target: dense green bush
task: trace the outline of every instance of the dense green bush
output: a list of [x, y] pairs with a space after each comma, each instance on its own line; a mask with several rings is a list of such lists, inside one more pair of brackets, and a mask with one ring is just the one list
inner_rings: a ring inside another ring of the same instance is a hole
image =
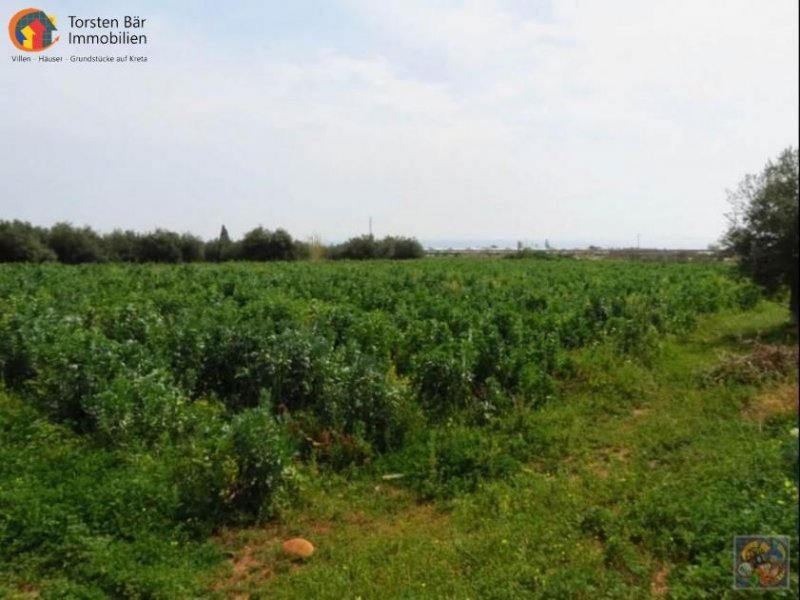
[[[556, 453], [561, 440], [541, 433], [528, 415], [555, 396], [558, 378], [571, 371], [576, 350], [598, 346], [629, 364], [654, 354], [661, 334], [686, 331], [700, 313], [752, 303], [753, 285], [728, 277], [725, 264], [631, 264], [548, 261], [441, 261], [412, 263], [308, 263], [197, 265], [4, 265], [0, 271], [0, 370], [3, 385], [22, 400], [6, 406], [0, 446], [0, 565], [24, 565], [37, 580], [51, 579], [53, 594], [148, 597], [193, 596], [192, 588], [180, 575], [190, 562], [206, 560], [203, 548], [192, 541], [229, 523], [249, 522], [269, 516], [286, 492], [292, 455], [338, 468], [369, 462], [390, 466], [424, 497], [444, 497], [475, 489], [481, 481], [506, 477], [528, 458]], [[152, 260], [188, 261], [180, 248], [181, 237], [154, 233]], [[140, 237], [115, 233], [116, 253], [139, 252]], [[161, 578], [163, 565], [176, 569], [176, 577]], [[147, 561], [145, 548], [151, 548], [159, 566]]]
[[276, 423], [269, 409], [261, 407], [244, 410], [236, 415], [227, 424], [220, 407], [205, 403], [192, 413], [189, 431], [195, 435], [187, 436], [177, 448], [178, 455], [174, 474], [180, 500], [179, 515], [190, 525], [203, 531], [214, 527], [215, 523], [246, 522], [269, 515], [272, 509], [272, 499], [282, 486], [284, 469], [287, 465], [290, 453], [286, 439]]
[[93, 262], [102, 262], [107, 258], [102, 243], [102, 239], [94, 231], [87, 227], [81, 228], [76, 228], [67, 223], [59, 223], [50, 228], [46, 236], [47, 245], [54, 251], [59, 261], [68, 264], [75, 264]]
[[329, 249], [329, 256], [333, 259], [345, 259], [360, 260], [381, 258], [402, 260], [420, 258], [424, 257], [424, 250], [419, 242], [413, 238], [387, 236], [378, 240], [371, 235], [364, 235], [351, 238]]
[[241, 241], [239, 255], [240, 259], [254, 261], [291, 260], [296, 259], [294, 243], [291, 236], [284, 229], [278, 229], [273, 232], [259, 227], [246, 233]]
[[43, 597], [96, 598], [119, 597], [189, 597], [201, 594], [195, 574], [198, 566], [210, 567], [219, 561], [218, 550], [202, 542], [193, 541], [177, 517], [180, 512], [180, 497], [173, 481], [177, 463], [166, 456], [144, 452], [102, 448], [86, 437], [44, 420], [36, 410], [0, 393], [0, 581], [37, 581]]
[[[173, 434], [155, 423], [179, 422], [173, 412], [201, 397], [215, 396], [232, 412], [258, 406], [263, 395], [268, 393], [274, 414], [303, 412], [315, 431], [359, 436], [379, 450], [397, 444], [410, 403], [419, 404], [433, 420], [464, 410], [489, 414], [515, 399], [534, 404], [553, 396], [554, 379], [567, 368], [569, 350], [609, 341], [624, 355], [645, 358], [653, 354], [663, 333], [685, 331], [698, 313], [752, 302], [753, 285], [726, 278], [721, 265], [659, 265], [489, 262], [466, 265], [456, 274], [444, 262], [411, 269], [371, 266], [369, 278], [357, 264], [319, 270], [308, 264], [254, 272], [250, 266], [231, 266], [222, 271], [186, 266], [172, 271], [147, 267], [90, 269], [75, 278], [58, 268], [28, 267], [3, 272], [6, 292], [0, 299], [0, 363], [6, 384], [25, 392], [54, 417], [71, 421], [80, 431], [101, 431], [112, 438], [125, 431]], [[83, 282], [80, 295], [74, 292], [77, 280]]]
[[59, 223], [50, 228], [35, 227], [25, 222], [0, 220], [0, 262], [38, 262], [53, 260], [68, 264], [111, 262], [165, 263], [220, 262], [234, 260], [257, 261], [283, 261], [327, 257], [335, 259], [411, 259], [424, 257], [423, 246], [414, 238], [388, 236], [379, 240], [370, 235], [351, 238], [344, 243], [328, 247], [322, 246], [318, 239], [313, 243], [294, 240], [288, 232], [281, 228], [271, 231], [260, 226], [245, 233], [241, 240], [232, 240], [223, 224], [219, 237], [206, 241], [189, 233], [180, 234], [160, 228], [143, 234], [118, 229], [102, 236], [87, 226], [79, 228], [67, 223]]
[[[569, 349], [611, 340], [622, 354], [639, 357], [650, 351], [661, 333], [684, 330], [698, 312], [739, 305], [753, 287], [721, 276], [725, 269], [718, 265], [647, 265], [499, 262], [463, 264], [457, 273], [445, 262], [414, 267], [341, 265], [317, 269], [315, 265], [285, 265], [267, 270], [241, 265], [224, 267], [87, 267], [73, 273], [57, 266], [6, 267], [0, 274], [0, 363], [5, 384], [31, 400], [44, 412], [111, 447], [140, 443], [161, 451], [194, 447], [211, 462], [187, 473], [198, 480], [185, 488], [207, 489], [221, 503], [207, 508], [220, 519], [230, 508], [223, 498], [236, 492], [242, 447], [235, 447], [229, 434], [208, 424], [207, 449], [198, 442], [197, 403], [207, 400], [223, 407], [215, 419], [231, 428], [242, 411], [267, 409], [290, 425], [289, 431], [299, 448], [358, 461], [400, 446], [411, 421], [420, 414], [434, 423], [465, 411], [477, 420], [493, 418], [513, 403], [537, 404], [550, 398]], [[171, 256], [179, 261], [178, 238], [160, 234], [153, 237], [176, 249]], [[245, 494], [247, 511], [258, 513], [255, 500]], [[268, 496], [267, 486], [256, 487], [255, 497]], [[189, 510], [196, 518], [203, 509]]]
[[388, 459], [384, 466], [402, 476], [402, 480], [425, 499], [449, 498], [461, 493], [474, 491], [481, 482], [508, 476], [517, 470], [526, 453], [519, 440], [507, 435], [495, 434], [477, 428], [460, 425], [450, 425], [429, 430], [411, 440], [406, 447]]
[[5, 221], [0, 221], [0, 262], [32, 262], [36, 263], [56, 259], [56, 254], [45, 243], [47, 232], [43, 229], [34, 227], [27, 222], [15, 221], [11, 222]]
[[181, 239], [177, 233], [161, 229], [158, 229], [150, 233], [140, 236], [137, 241], [137, 249], [136, 256], [138, 262], [175, 263], [181, 262], [182, 258]]
[[132, 231], [115, 230], [111, 233], [103, 236], [103, 240], [107, 257], [110, 261], [121, 262], [138, 262], [138, 253], [139, 235]]

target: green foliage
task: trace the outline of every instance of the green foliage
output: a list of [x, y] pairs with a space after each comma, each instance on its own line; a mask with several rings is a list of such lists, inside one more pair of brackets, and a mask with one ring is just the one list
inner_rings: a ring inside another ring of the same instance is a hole
[[[577, 435], [574, 429], [556, 427], [537, 415], [560, 403], [563, 379], [577, 374], [605, 392], [600, 405], [624, 407], [649, 390], [636, 369], [653, 362], [666, 334], [688, 332], [700, 314], [750, 305], [755, 297], [752, 284], [731, 278], [722, 264], [635, 264], [552, 261], [442, 261], [413, 262], [186, 265], [7, 265], [0, 269], [0, 371], [3, 385], [20, 400], [4, 403], [0, 460], [0, 567], [17, 579], [45, 582], [54, 596], [179, 597], [201, 596], [187, 572], [210, 559], [198, 540], [228, 524], [252, 523], [270, 516], [290, 488], [291, 456], [343, 470], [366, 462], [396, 470], [422, 498], [453, 498], [509, 483], [529, 460], [557, 461]], [[628, 566], [630, 549], [623, 533], [614, 531], [607, 564]], [[151, 241], [162, 242], [170, 259], [185, 261], [179, 237], [156, 232]], [[118, 252], [141, 249], [139, 237], [116, 232]], [[581, 354], [605, 361], [592, 371], [581, 362]], [[612, 386], [610, 370], [626, 364]], [[534, 582], [534, 573], [521, 569], [520, 578]], [[591, 532], [604, 524], [586, 524]]]
[[359, 260], [379, 258], [377, 242], [372, 235], [363, 235], [351, 238], [341, 244], [332, 248], [330, 252], [330, 257], [334, 259], [352, 259]]
[[328, 250], [331, 259], [350, 259], [354, 260], [377, 259], [395, 259], [400, 260], [420, 258], [424, 257], [424, 250], [419, 242], [413, 238], [387, 236], [381, 239], [376, 239], [371, 235], [356, 236]]
[[424, 250], [421, 244], [415, 238], [397, 237], [387, 236], [378, 242], [379, 245], [378, 254], [383, 258], [402, 260], [422, 258], [424, 255]]
[[322, 247], [318, 240], [313, 244], [296, 240], [285, 230], [281, 228], [271, 231], [260, 226], [246, 233], [241, 240], [233, 241], [224, 225], [218, 238], [206, 241], [189, 233], [180, 234], [160, 228], [144, 234], [120, 230], [101, 236], [89, 227], [77, 228], [67, 223], [59, 223], [49, 229], [34, 227], [28, 223], [0, 221], [0, 262], [38, 262], [53, 260], [68, 264], [106, 262], [168, 263], [219, 262], [234, 260], [259, 261], [287, 261], [300, 259], [321, 258], [325, 255], [335, 259], [393, 259], [400, 260], [422, 258], [425, 254], [422, 246], [415, 238], [388, 236], [376, 241], [371, 235], [352, 238], [342, 244], [327, 248]]
[[172, 482], [175, 463], [147, 452], [119, 451], [100, 447], [62, 427], [46, 421], [30, 407], [0, 393], [0, 581], [37, 581], [44, 597], [151, 597], [155, 598], [186, 597], [202, 592], [196, 574], [197, 568], [208, 568], [219, 561], [218, 552], [212, 547], [190, 539], [174, 516], [179, 511], [179, 499]]
[[139, 238], [138, 234], [130, 230], [124, 231], [118, 229], [103, 237], [106, 253], [110, 261], [119, 262], [137, 262], [139, 254]]
[[563, 258], [552, 254], [545, 250], [537, 250], [529, 248], [523, 248], [512, 254], [509, 254], [504, 257], [512, 260], [521, 259], [554, 260], [558, 258]]
[[238, 245], [233, 242], [230, 237], [226, 227], [223, 224], [218, 238], [206, 242], [204, 246], [204, 259], [210, 262], [220, 262], [236, 258], [239, 250]]
[[[731, 437], [720, 447], [695, 448], [690, 458], [685, 446], [672, 453], [682, 457], [682, 476], [649, 484], [649, 490], [639, 496], [636, 503], [624, 508], [616, 520], [618, 531], [623, 527], [627, 537], [639, 540], [654, 556], [680, 565], [673, 574], [674, 585], [671, 593], [679, 598], [718, 597], [715, 591], [730, 586], [730, 548], [732, 536], [744, 531], [778, 534], [796, 531], [796, 522], [786, 508], [796, 502], [796, 481], [790, 482], [778, 440], [757, 444], [748, 444], [736, 435], [728, 433]], [[782, 437], [790, 438], [784, 430]]]
[[177, 263], [182, 261], [181, 238], [177, 233], [161, 229], [158, 229], [150, 233], [140, 236], [137, 241], [137, 261], [142, 262], [165, 263]]
[[232, 419], [230, 433], [232, 450], [236, 460], [237, 468], [236, 486], [229, 497], [234, 507], [249, 515], [254, 514], [260, 516], [264, 506], [264, 499], [271, 497], [281, 483], [281, 478], [288, 454], [285, 443], [272, 415], [268, 408], [255, 408], [240, 412]]
[[106, 260], [101, 238], [94, 231], [87, 227], [78, 229], [67, 223], [58, 223], [51, 228], [47, 234], [46, 239], [48, 245], [55, 253], [60, 262], [68, 264], [75, 264], [93, 262], [101, 262]]
[[108, 444], [142, 443], [155, 445], [163, 438], [173, 438], [182, 434], [186, 424], [186, 411], [182, 410], [186, 400], [161, 372], [154, 371], [146, 375], [118, 375], [111, 380], [103, 391], [80, 400], [84, 412], [92, 421], [92, 425], [98, 434], [106, 439]]
[[245, 234], [241, 242], [239, 257], [244, 260], [257, 261], [286, 260], [293, 260], [295, 256], [292, 237], [284, 229], [278, 229], [273, 232], [266, 230], [262, 227], [258, 227]]
[[729, 200], [734, 210], [730, 217], [730, 227], [723, 240], [725, 247], [739, 259], [739, 267], [742, 273], [752, 278], [772, 294], [785, 285], [790, 289], [790, 309], [796, 320], [798, 313], [798, 262], [800, 258], [800, 234], [798, 230], [798, 151], [794, 148], [786, 148], [774, 162], [769, 161], [760, 174], [746, 176], [735, 192], [729, 193]]
[[[658, 359], [644, 364], [620, 353], [611, 339], [574, 350], [570, 376], [557, 382], [557, 398], [532, 408], [514, 398], [501, 412], [479, 426], [462, 414], [423, 430], [415, 429], [400, 452], [378, 458], [371, 468], [348, 472], [346, 477], [312, 469], [303, 491], [304, 502], [285, 513], [282, 523], [292, 534], [307, 535], [319, 548], [313, 559], [298, 569], [279, 559], [268, 577], [239, 580], [225, 592], [272, 598], [320, 597], [453, 598], [732, 598], [732, 535], [755, 531], [789, 535], [792, 548], [797, 544], [797, 439], [793, 415], [773, 416], [763, 428], [739, 412], [755, 388], [730, 381], [699, 388], [693, 374], [699, 365], [714, 364], [721, 348], [742, 353], [759, 332], [782, 330], [786, 312], [772, 303], [760, 303], [756, 309], [741, 314], [736, 310], [698, 319], [699, 329], [678, 336], [661, 335]], [[273, 529], [240, 531], [240, 548], [269, 553], [274, 545]], [[792, 574], [788, 591], [770, 593], [770, 597], [797, 598], [797, 576]], [[611, 313], [617, 305], [609, 295], [601, 304]], [[792, 553], [791, 571], [797, 573], [797, 553]], [[420, 495], [436, 499], [420, 503]]]
[[[258, 406], [266, 393], [276, 414], [304, 415], [303, 435], [356, 435], [379, 451], [400, 445], [407, 418], [420, 407], [430, 420], [441, 420], [462, 410], [488, 418], [516, 400], [535, 405], [552, 398], [556, 378], [570, 369], [567, 351], [608, 341], [625, 357], [654, 357], [661, 334], [688, 330], [697, 314], [753, 302], [753, 287], [724, 277], [722, 265], [634, 265], [610, 263], [517, 263], [495, 262], [462, 264], [453, 272], [448, 262], [426, 263], [411, 269], [397, 269], [389, 264], [369, 266], [341, 265], [318, 269], [312, 264], [285, 265], [267, 272], [236, 264], [222, 270], [188, 266], [170, 271], [153, 267], [97, 268], [74, 275], [57, 268], [25, 267], [3, 271], [6, 294], [0, 304], [0, 364], [6, 384], [23, 391], [53, 417], [72, 422], [77, 430], [99, 432], [111, 439], [150, 438], [180, 435], [182, 407], [211, 394], [233, 412]], [[87, 283], [75, 294], [77, 281]]]
[[57, 259], [56, 254], [45, 243], [47, 232], [43, 229], [34, 227], [28, 223], [14, 220], [13, 222], [5, 221], [0, 221], [0, 262], [40, 262]]
[[222, 408], [205, 402], [195, 406], [189, 418], [188, 434], [176, 447], [174, 478], [180, 500], [178, 512], [182, 520], [196, 530], [208, 532], [218, 523], [233, 522], [244, 523], [269, 516], [272, 510], [272, 499], [282, 486], [284, 469], [288, 466], [289, 445], [268, 409], [260, 407], [241, 411], [227, 423]]
[[475, 491], [481, 482], [508, 476], [516, 471], [525, 455], [525, 450], [519, 439], [503, 435], [492, 434], [474, 427], [451, 425], [428, 430], [417, 439], [413, 440], [400, 452], [390, 457], [384, 466], [403, 475], [402, 481], [416, 491], [422, 499], [450, 498], [458, 494]]
[[181, 262], [185, 263], [202, 261], [204, 258], [205, 247], [203, 241], [198, 237], [188, 233], [185, 233], [180, 236], [178, 243], [181, 254]]

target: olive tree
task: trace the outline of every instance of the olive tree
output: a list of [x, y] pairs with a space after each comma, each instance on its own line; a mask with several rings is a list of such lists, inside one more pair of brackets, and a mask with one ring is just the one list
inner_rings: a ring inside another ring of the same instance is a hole
[[733, 211], [728, 215], [729, 227], [722, 241], [723, 246], [737, 258], [740, 271], [765, 288], [767, 293], [774, 294], [787, 286], [790, 292], [790, 309], [793, 319], [797, 320], [798, 312], [798, 150], [790, 147], [784, 150], [775, 161], [769, 161], [760, 174], [746, 176], [735, 191], [728, 193]]

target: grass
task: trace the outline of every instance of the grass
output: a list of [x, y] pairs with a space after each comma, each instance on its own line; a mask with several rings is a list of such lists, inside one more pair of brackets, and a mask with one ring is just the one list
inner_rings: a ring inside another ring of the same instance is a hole
[[[733, 384], [701, 385], [698, 374], [733, 353], [747, 354], [754, 340], [796, 345], [793, 328], [785, 326], [785, 308], [765, 302], [746, 314], [721, 314], [704, 319], [691, 335], [665, 340], [657, 356], [645, 366], [632, 361], [620, 363], [601, 346], [576, 355], [576, 372], [558, 398], [532, 412], [521, 408], [501, 423], [485, 427], [483, 434], [512, 445], [516, 435], [527, 452], [515, 448], [516, 468], [482, 480], [476, 489], [422, 503], [415, 485], [381, 479], [384, 463], [346, 477], [308, 471], [300, 485], [303, 504], [284, 512], [279, 522], [266, 527], [223, 532], [217, 540], [232, 555], [211, 588], [219, 598], [649, 598], [733, 598], [731, 553], [734, 534], [771, 533], [791, 535], [792, 548], [797, 549], [797, 439], [790, 432], [797, 419], [797, 378], [790, 373], [758, 387]], [[318, 551], [305, 563], [293, 563], [280, 555], [280, 541], [299, 534], [315, 542]], [[792, 563], [791, 590], [775, 597], [797, 597], [796, 552]]]
[[195, 597], [204, 593], [204, 584], [197, 575], [217, 566], [222, 558], [219, 548], [212, 544], [192, 542], [186, 534], [172, 527], [169, 516], [158, 511], [162, 473], [157, 464], [147, 453], [125, 455], [99, 448], [66, 427], [49, 422], [29, 406], [0, 392], [0, 540], [0, 598], [97, 598], [120, 597], [182, 598]]

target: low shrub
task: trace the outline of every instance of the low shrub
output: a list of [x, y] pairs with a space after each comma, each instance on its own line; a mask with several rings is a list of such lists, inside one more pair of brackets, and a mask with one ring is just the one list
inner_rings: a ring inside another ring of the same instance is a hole
[[493, 435], [482, 429], [454, 424], [429, 430], [410, 443], [398, 453], [388, 458], [384, 468], [403, 474], [402, 481], [414, 490], [422, 499], [449, 498], [461, 493], [474, 491], [482, 481], [507, 477], [520, 466], [520, 448], [515, 448], [514, 439], [501, 435]]

